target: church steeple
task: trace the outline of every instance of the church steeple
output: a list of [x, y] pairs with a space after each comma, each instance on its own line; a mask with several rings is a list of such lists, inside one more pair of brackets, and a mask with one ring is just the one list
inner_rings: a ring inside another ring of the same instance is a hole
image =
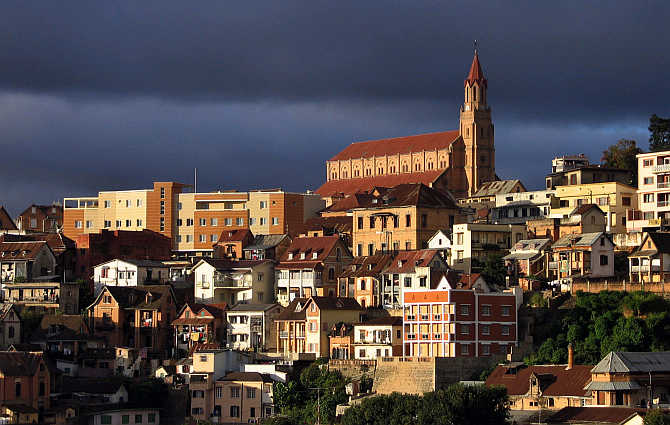
[[487, 98], [488, 82], [484, 75], [479, 59], [477, 48], [475, 43], [474, 55], [469, 72], [464, 82], [464, 102], [460, 112], [460, 123], [459, 130], [464, 143], [464, 164], [469, 195], [473, 194], [485, 182], [495, 180], [495, 163], [494, 130], [491, 118], [491, 109], [487, 104]]

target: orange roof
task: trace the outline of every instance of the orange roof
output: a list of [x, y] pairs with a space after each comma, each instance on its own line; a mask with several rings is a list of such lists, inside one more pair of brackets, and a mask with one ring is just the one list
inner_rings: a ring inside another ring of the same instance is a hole
[[487, 87], [487, 81], [482, 70], [481, 66], [479, 61], [477, 51], [475, 53], [472, 64], [468, 75], [464, 83], [464, 86], [467, 86], [469, 82], [471, 85], [476, 82], [485, 87]]
[[391, 188], [402, 184], [421, 183], [430, 187], [446, 170], [441, 170], [433, 170], [416, 173], [407, 173], [370, 177], [328, 181], [321, 186], [316, 192], [320, 195], [326, 197], [341, 194], [352, 194], [362, 192], [368, 192], [376, 187]]
[[448, 131], [431, 133], [409, 136], [352, 143], [341, 152], [330, 159], [331, 161], [353, 159], [398, 154], [403, 154], [412, 152], [431, 151], [444, 149], [449, 147], [459, 136], [459, 130]]

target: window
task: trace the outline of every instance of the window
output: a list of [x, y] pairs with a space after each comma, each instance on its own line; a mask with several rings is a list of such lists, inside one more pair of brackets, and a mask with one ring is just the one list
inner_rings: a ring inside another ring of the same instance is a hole
[[156, 421], [156, 414], [154, 413], [148, 413], [148, 423], [155, 423]]
[[215, 397], [218, 398], [222, 398], [223, 396], [223, 387], [216, 387], [215, 392]]
[[411, 227], [411, 215], [407, 214], [405, 217], [405, 227]]
[[202, 408], [192, 408], [192, 415], [202, 415], [204, 411], [204, 409]]
[[129, 424], [129, 415], [122, 415], [122, 424]]
[[652, 159], [647, 159], [643, 160], [643, 167], [648, 167], [653, 166], [654, 162], [654, 160]]
[[648, 185], [653, 184], [654, 182], [654, 178], [652, 177], [645, 177], [643, 180], [643, 184]]
[[211, 218], [210, 221], [211, 226], [218, 226], [218, 219], [216, 218]]
[[491, 314], [491, 305], [482, 305], [482, 315], [485, 316], [490, 316]]
[[116, 228], [121, 228], [122, 226], [122, 221], [120, 220], [116, 220], [115, 223]]
[[140, 414], [136, 414], [135, 417], [135, 423], [137, 424], [141, 424], [142, 422], [142, 415]]
[[469, 355], [469, 344], [462, 344], [461, 347], [461, 354], [464, 355]]
[[256, 218], [250, 217], [249, 220], [249, 225], [251, 226], [256, 224]]
[[216, 242], [217, 240], [217, 235], [215, 234], [211, 234], [210, 237], [210, 241], [212, 242]]
[[461, 326], [461, 334], [464, 335], [469, 335], [470, 333], [470, 326], [466, 324], [462, 325]]
[[265, 201], [260, 201], [260, 209], [265, 209], [267, 206], [267, 202]]
[[186, 242], [188, 243], [193, 241], [193, 235], [186, 235]]
[[277, 217], [272, 217], [272, 225], [279, 225], [279, 218]]
[[423, 276], [421, 278], [420, 276], [419, 286], [422, 287], [426, 287], [427, 285], [427, 277]]
[[368, 255], [371, 256], [374, 254], [374, 245], [375, 244], [371, 243], [369, 244], [368, 245]]
[[232, 218], [225, 218], [224, 221], [225, 226], [232, 226]]
[[231, 387], [230, 390], [231, 396], [229, 397], [234, 398], [240, 398], [240, 387]]
[[247, 388], [247, 397], [248, 399], [252, 399], [256, 398], [256, 388]]
[[141, 219], [137, 219], [136, 222], [137, 227], [141, 227], [143, 224], [143, 223]]
[[422, 214], [421, 217], [421, 227], [427, 227], [427, 216], [426, 214]]
[[132, 220], [125, 220], [125, 226], [127, 227], [131, 227], [132, 225]]
[[484, 345], [482, 345], [482, 355], [486, 356], [490, 355], [490, 345], [486, 344]]
[[106, 228], [110, 228], [111, 226], [111, 220], [104, 220], [104, 227]]
[[605, 266], [608, 265], [608, 256], [606, 255], [600, 255], [600, 264], [601, 266]]
[[110, 424], [112, 423], [112, 419], [111, 415], [101, 415], [101, 424], [106, 425]]
[[356, 253], [357, 256], [362, 256], [363, 254], [363, 245], [361, 244], [357, 244], [357, 248]]
[[260, 219], [260, 225], [265, 225], [266, 223], [266, 218], [262, 217]]
[[631, 198], [629, 197], [622, 197], [622, 205], [625, 206], [630, 206], [631, 204]]
[[650, 203], [654, 202], [654, 194], [652, 193], [648, 194], [643, 194], [643, 202], [646, 203]]
[[202, 234], [200, 235], [199, 236], [199, 241], [202, 243], [206, 242], [206, 235]]
[[511, 306], [504, 305], [506, 306], [502, 306], [502, 316], [510, 316], [511, 314]]
[[[91, 220], [87, 220], [86, 223], [86, 228], [89, 229], [89, 228], [93, 227], [93, 222]], [[36, 227], [34, 226], [33, 226], [31, 227]]]
[[240, 410], [239, 406], [230, 406], [230, 417], [239, 417], [240, 415]]
[[160, 189], [160, 195], [161, 199], [165, 198], [165, 189], [166, 188], [162, 187]]
[[506, 325], [503, 325], [501, 329], [501, 334], [504, 336], [509, 336], [510, 334], [510, 327]]
[[83, 222], [80, 220], [75, 220], [74, 225], [75, 228], [80, 229], [83, 227]]
[[240, 217], [236, 218], [236, 225], [239, 226], [243, 226], [243, 218], [238, 218]]
[[357, 228], [360, 229], [358, 230], [363, 229], [363, 217], [358, 217], [357, 220]]
[[369, 219], [369, 228], [371, 228], [371, 229], [375, 228], [375, 220], [374, 216], [370, 216]]
[[111, 201], [109, 200], [105, 200], [104, 203], [104, 208], [111, 208]]
[[193, 226], [194, 222], [194, 220], [190, 218], [187, 218], [186, 221], [186, 226]]
[[464, 304], [460, 306], [460, 314], [463, 315], [469, 315], [469, 307], [471, 307], [467, 304]]
[[160, 201], [160, 213], [161, 215], [165, 214], [165, 201]]
[[130, 208], [132, 205], [131, 200], [127, 199], [126, 201], [125, 199], [125, 204], [126, 208]]
[[490, 326], [488, 325], [481, 325], [482, 335], [490, 335]]
[[199, 225], [201, 226], [205, 226], [207, 225], [207, 221], [206, 218], [200, 218], [199, 221]]

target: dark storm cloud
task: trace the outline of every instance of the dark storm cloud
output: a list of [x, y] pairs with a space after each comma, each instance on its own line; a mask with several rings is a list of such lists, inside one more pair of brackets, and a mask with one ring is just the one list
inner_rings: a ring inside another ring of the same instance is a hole
[[345, 1], [191, 2], [163, 0], [159, 1], [56, 2], [6, 1], [0, 5], [0, 186], [0, 202], [9, 204], [15, 213], [32, 200], [46, 202], [67, 195], [91, 194], [101, 189], [147, 187], [153, 179], [191, 180], [192, 168], [198, 165], [206, 190], [222, 186], [240, 188], [282, 186], [295, 190], [318, 187], [323, 178], [323, 161], [352, 141], [456, 128], [463, 81], [470, 64], [473, 38], [481, 40], [481, 58], [487, 74], [496, 128], [497, 168], [500, 177], [521, 177], [531, 188], [540, 185], [552, 154], [584, 152], [597, 161], [604, 147], [622, 137], [633, 137], [646, 146], [646, 121], [652, 112], [668, 116], [670, 91], [667, 18], [670, 11], [668, 2], [601, 2]]

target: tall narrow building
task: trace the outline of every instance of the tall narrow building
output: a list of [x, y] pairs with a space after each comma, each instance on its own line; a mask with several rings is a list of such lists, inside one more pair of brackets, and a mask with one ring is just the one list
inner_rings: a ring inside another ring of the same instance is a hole
[[464, 101], [460, 111], [459, 129], [455, 130], [353, 143], [326, 162], [326, 182], [316, 191], [323, 197], [331, 201], [359, 192], [366, 192], [375, 187], [393, 187], [400, 184], [421, 183], [437, 189], [448, 190], [456, 197], [466, 197], [476, 192], [483, 182], [496, 180], [495, 166], [494, 129], [491, 118], [491, 108], [487, 105], [488, 87], [476, 50], [470, 69], [464, 84]]

